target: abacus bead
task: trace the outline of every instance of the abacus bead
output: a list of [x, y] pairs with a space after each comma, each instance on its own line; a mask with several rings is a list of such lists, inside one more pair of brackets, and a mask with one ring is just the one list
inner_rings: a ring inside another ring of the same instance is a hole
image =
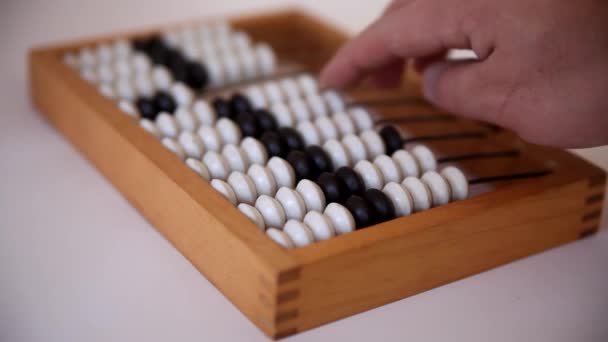
[[275, 118], [277, 123], [277, 127], [290, 127], [295, 124], [295, 120], [291, 112], [287, 106], [283, 103], [276, 103], [272, 106], [271, 111]]
[[323, 99], [319, 94], [313, 93], [315, 94], [307, 94], [305, 100], [309, 107], [312, 113], [315, 118], [323, 117], [328, 115], [328, 109], [325, 104]]
[[175, 100], [175, 101], [179, 107], [185, 107], [190, 105], [194, 99], [194, 95], [191, 89], [183, 83], [177, 82], [171, 86], [170, 90], [171, 94]]
[[163, 138], [161, 141], [163, 146], [164, 146], [173, 153], [180, 159], [183, 160], [186, 158], [186, 154], [184, 150], [180, 144], [173, 139], [169, 138]]
[[304, 102], [300, 99], [298, 98], [294, 98], [296, 99], [291, 99], [289, 102], [289, 107], [296, 121], [299, 122], [307, 121], [311, 120], [311, 114], [308, 108]]
[[361, 107], [350, 108], [349, 113], [359, 132], [361, 132], [372, 129], [374, 125], [374, 123], [370, 115], [367, 110]]
[[271, 227], [266, 230], [266, 233], [274, 242], [287, 249], [291, 249], [295, 247], [294, 243], [291, 240], [287, 234], [281, 230], [274, 228]]
[[268, 159], [268, 155], [266, 150], [262, 144], [257, 139], [250, 137], [245, 137], [241, 142], [240, 146], [243, 150], [247, 156], [251, 164], [258, 164], [262, 165], [266, 164]]
[[294, 129], [290, 127], [283, 127], [278, 129], [279, 134], [286, 144], [289, 150], [303, 150], [305, 146], [304, 142], [302, 138], [298, 132]]
[[131, 101], [125, 100], [121, 100], [118, 104], [120, 110], [127, 114], [127, 115], [132, 117], [135, 118], [139, 117], [139, 114], [136, 108]]
[[177, 122], [181, 129], [188, 132], [194, 132], [198, 125], [198, 120], [191, 111], [184, 107], [177, 109], [174, 115]]
[[370, 158], [374, 158], [380, 155], [385, 154], [385, 148], [384, 143], [378, 133], [372, 130], [368, 130], [360, 134], [360, 137], [365, 145], [368, 152]]
[[97, 83], [97, 81], [98, 81], [96, 72], [90, 67], [86, 67], [80, 70], [80, 74], [82, 78], [90, 83]]
[[250, 163], [246, 155], [242, 149], [238, 146], [231, 144], [226, 144], [222, 150], [222, 154], [228, 163], [232, 171], [246, 172], [249, 167]]
[[265, 146], [269, 156], [272, 157], [277, 156], [282, 157], [286, 156], [289, 150], [285, 142], [277, 132], [273, 131], [266, 131], [260, 138], [261, 143]]
[[445, 179], [441, 175], [435, 171], [426, 171], [421, 178], [421, 179], [429, 189], [431, 193], [432, 200], [432, 204], [434, 207], [446, 204], [450, 201], [450, 189], [449, 185]]
[[152, 78], [153, 82], [157, 88], [165, 90], [169, 88], [173, 82], [173, 78], [171, 74], [167, 68], [163, 66], [155, 66], [152, 70]]
[[244, 203], [240, 203], [237, 208], [258, 227], [261, 231], [265, 231], [265, 224], [263, 218], [261, 214], [256, 208], [249, 204]]
[[344, 101], [341, 97], [336, 91], [332, 90], [327, 90], [322, 93], [322, 95], [328, 105], [330, 109], [331, 113], [338, 113], [344, 111], [345, 107]]
[[281, 90], [277, 83], [273, 81], [268, 81], [262, 85], [262, 88], [266, 96], [270, 103], [282, 103], [283, 101], [283, 95]]
[[306, 213], [306, 209], [304, 201], [299, 193], [296, 192], [296, 191], [286, 187], [280, 187], [275, 196], [275, 197], [283, 207], [287, 219], [302, 220]]
[[155, 123], [153, 122], [148, 119], [141, 119], [139, 123], [140, 127], [141, 127], [147, 132], [151, 134], [157, 138], [161, 138], [163, 136], [162, 135]]
[[220, 151], [220, 150], [224, 143], [222, 140], [222, 138], [215, 128], [208, 126], [203, 125], [198, 128], [197, 134], [202, 140], [206, 150], [211, 151]]
[[276, 58], [270, 47], [266, 44], [257, 44], [255, 48], [255, 52], [259, 65], [261, 71], [263, 75], [269, 75], [273, 73], [275, 69], [276, 65]]
[[254, 115], [248, 112], [243, 112], [238, 114], [235, 120], [241, 131], [243, 136], [250, 136], [255, 137], [259, 136], [261, 131], [259, 128], [258, 123]]
[[437, 168], [437, 162], [435, 157], [432, 151], [427, 147], [423, 145], [417, 145], [412, 148], [410, 152], [416, 159], [419, 165], [422, 172], [431, 171], [435, 171]]
[[345, 202], [345, 206], [352, 215], [355, 221], [356, 226], [358, 229], [367, 227], [374, 224], [374, 212], [370, 203], [363, 198], [355, 195], [349, 197], [347, 201]]
[[254, 52], [248, 49], [240, 49], [237, 53], [237, 57], [241, 66], [244, 78], [245, 79], [250, 79], [255, 78], [258, 74], [258, 69], [257, 67]]
[[414, 177], [408, 177], [401, 183], [404, 187], [410, 194], [412, 198], [414, 206], [413, 207], [415, 212], [426, 210], [430, 208], [432, 204], [432, 199], [429, 188], [418, 178]]
[[352, 162], [355, 163], [360, 162], [358, 161], [367, 159], [367, 152], [366, 148], [361, 139], [357, 136], [353, 134], [349, 134], [342, 138], [342, 142], [343, 146], [347, 149], [352, 158]]
[[380, 170], [383, 175], [385, 182], [398, 182], [402, 181], [402, 173], [400, 168], [393, 159], [386, 155], [380, 155], [375, 158], [373, 162]]
[[195, 115], [202, 125], [213, 125], [216, 120], [216, 116], [210, 105], [206, 101], [202, 100], [198, 100], [194, 102], [192, 109]]
[[330, 158], [325, 151], [320, 147], [315, 145], [311, 145], [306, 148], [306, 152], [319, 172], [329, 172], [333, 170], [333, 165]]
[[220, 154], [214, 151], [208, 151], [204, 155], [202, 160], [205, 165], [209, 171], [211, 178], [216, 179], [220, 179], [225, 180], [230, 172], [230, 167], [227, 160]]
[[314, 236], [312, 230], [305, 224], [301, 222], [292, 219], [287, 221], [283, 229], [283, 230], [291, 239], [296, 247], [303, 247], [310, 244], [314, 243]]
[[296, 80], [297, 83], [304, 93], [309, 94], [316, 94], [319, 92], [318, 85], [314, 77], [309, 74], [301, 74]]
[[412, 199], [408, 191], [405, 190], [403, 186], [395, 182], [391, 182], [386, 184], [383, 190], [384, 194], [390, 199], [395, 209], [395, 215], [399, 217], [411, 214], [413, 210], [413, 206]]
[[257, 191], [255, 185], [252, 180], [249, 176], [241, 172], [237, 171], [233, 171], [229, 176], [227, 181], [233, 189], [236, 195], [238, 203], [254, 204], [257, 197]]
[[229, 102], [231, 109], [231, 111], [237, 115], [241, 113], [248, 113], [252, 111], [253, 109], [251, 104], [249, 100], [243, 95], [239, 93], [236, 93], [231, 96]]
[[134, 71], [141, 74], [149, 72], [152, 66], [151, 61], [143, 54], [139, 53], [135, 53], [132, 57], [131, 60], [131, 64], [133, 67]]
[[153, 120], [156, 118], [158, 112], [154, 103], [155, 102], [151, 100], [146, 98], [139, 98], [136, 102], [136, 106], [142, 118]]
[[321, 212], [313, 211], [309, 211], [305, 216], [303, 222], [312, 230], [315, 240], [318, 241], [327, 240], [335, 236], [335, 230], [330, 219], [325, 215]]
[[325, 215], [328, 216], [335, 230], [338, 235], [345, 234], [349, 233], [355, 230], [355, 221], [351, 213], [343, 206], [337, 203], [330, 203], [326, 208], [324, 212]]
[[80, 50], [79, 55], [80, 64], [88, 66], [93, 65], [97, 63], [97, 59], [95, 55], [91, 49], [89, 48], [84, 48]]
[[258, 197], [255, 203], [255, 206], [261, 214], [267, 227], [283, 227], [286, 219], [285, 212], [281, 204], [275, 199], [266, 195], [262, 195]]
[[167, 93], [163, 91], [159, 91], [154, 95], [154, 100], [155, 106], [159, 112], [165, 112], [172, 113], [174, 112], [176, 108], [176, 104], [172, 96]]
[[313, 163], [305, 152], [294, 150], [287, 155], [286, 159], [293, 168], [295, 172], [297, 181], [298, 180], [316, 178], [318, 172], [315, 167]]
[[262, 132], [275, 130], [279, 127], [274, 117], [267, 111], [263, 109], [258, 109], [253, 112], [253, 114], [257, 121], [257, 123]]
[[199, 136], [194, 134], [190, 132], [181, 132], [178, 138], [178, 141], [183, 148], [186, 153], [187, 157], [197, 158], [201, 158], [205, 151], [203, 143]]
[[288, 162], [278, 157], [271, 157], [266, 166], [270, 169], [276, 181], [278, 187], [286, 187], [292, 189], [295, 185], [295, 172]]
[[237, 204], [237, 200], [236, 195], [234, 191], [230, 185], [224, 181], [219, 179], [213, 179], [210, 183], [213, 188], [217, 191], [232, 204], [236, 206]]
[[261, 195], [265, 195], [274, 196], [277, 190], [277, 186], [276, 181], [270, 169], [261, 165], [253, 164], [249, 169], [246, 174], [251, 178], [254, 183], [256, 187], [257, 192]]
[[199, 90], [205, 88], [209, 83], [209, 73], [203, 65], [196, 63], [192, 62], [188, 62], [186, 65], [187, 74], [186, 81], [187, 84], [194, 89]]
[[337, 179], [348, 194], [362, 195], [365, 190], [365, 185], [364, 181], [361, 177], [356, 171], [349, 167], [342, 167], [337, 170], [335, 174]]
[[468, 182], [463, 173], [457, 168], [452, 166], [448, 166], [441, 171], [441, 175], [447, 180], [450, 186], [451, 192], [451, 200], [454, 201], [466, 199], [468, 196]]
[[305, 121], [299, 123], [296, 128], [299, 133], [304, 141], [305, 145], [319, 145], [322, 141], [321, 134], [318, 129], [316, 125], [310, 121]]
[[356, 128], [353, 122], [350, 117], [346, 113], [342, 112], [338, 113], [336, 113], [332, 118], [341, 136], [346, 136], [344, 135], [352, 134], [356, 132]]
[[348, 166], [352, 163], [352, 159], [348, 152], [340, 142], [334, 139], [326, 141], [323, 147], [332, 161], [332, 165], [336, 168], [344, 166]]
[[156, 90], [156, 87], [152, 81], [148, 73], [142, 73], [135, 75], [133, 80], [136, 90], [140, 95], [140, 96], [151, 97], [153, 96]]
[[354, 170], [359, 173], [367, 189], [373, 188], [376, 189], [381, 189], [385, 183], [383, 175], [381, 171], [372, 163], [367, 160], [362, 160], [355, 165]]
[[267, 105], [266, 99], [264, 94], [262, 90], [259, 86], [249, 86], [245, 91], [246, 96], [247, 96], [251, 103], [253, 108], [256, 109], [260, 109], [266, 107]]
[[172, 138], [177, 136], [179, 132], [179, 129], [175, 120], [173, 116], [165, 112], [162, 112], [157, 116], [155, 121], [157, 125], [163, 136], [172, 137]]
[[306, 206], [307, 211], [315, 211], [322, 212], [325, 207], [326, 203], [324, 194], [320, 187], [315, 183], [308, 179], [302, 179], [296, 187], [296, 191], [300, 194], [304, 201]]
[[114, 53], [115, 57], [122, 58], [129, 56], [132, 52], [132, 48], [130, 44], [125, 40], [116, 40], [112, 45], [113, 53]]
[[333, 121], [329, 117], [325, 116], [326, 117], [321, 117], [315, 120], [315, 124], [319, 130], [324, 140], [337, 139], [339, 135], [338, 129]]
[[349, 196], [345, 189], [334, 175], [330, 173], [324, 172], [319, 177], [316, 181], [317, 184], [322, 191], [327, 203], [338, 202], [342, 202]]
[[288, 99], [299, 99], [300, 97], [300, 93], [298, 84], [293, 79], [289, 78], [285, 78], [281, 80], [280, 79], [279, 84], [280, 86], [283, 91]]
[[418, 177], [420, 174], [419, 166], [415, 158], [406, 150], [401, 149], [393, 153], [392, 158], [399, 166], [401, 169], [402, 173], [405, 177], [409, 176]]
[[227, 118], [220, 118], [216, 123], [216, 129], [222, 137], [223, 142], [227, 144], [237, 144], [241, 142], [242, 136], [241, 132], [237, 125], [231, 120]]
[[403, 144], [402, 142], [402, 138], [399, 132], [392, 125], [387, 125], [381, 129], [379, 133], [385, 145], [387, 154], [392, 154], [396, 151], [402, 148]]
[[223, 99], [218, 97], [213, 100], [211, 104], [218, 118], [229, 118], [234, 117], [234, 114], [231, 109], [229, 102]]
[[116, 75], [114, 73], [110, 65], [104, 64], [100, 64], [102, 65], [97, 66], [97, 70], [98, 78], [101, 82], [109, 82], [113, 81]]
[[118, 97], [115, 90], [110, 83], [103, 83], [98, 86], [98, 88], [99, 92], [104, 96], [110, 99], [115, 99]]
[[369, 203], [373, 210], [374, 214], [374, 222], [378, 223], [385, 222], [391, 220], [395, 218], [395, 209], [391, 201], [381, 190], [375, 189], [368, 189], [364, 194], [364, 199]]
[[225, 77], [223, 67], [219, 60], [214, 55], [213, 57], [209, 56], [204, 56], [203, 58], [206, 66], [209, 77], [209, 84], [213, 86], [222, 86], [225, 82]]
[[196, 159], [190, 158], [186, 159], [186, 164], [201, 177], [208, 181], [211, 179], [209, 172], [206, 166], [200, 161]]

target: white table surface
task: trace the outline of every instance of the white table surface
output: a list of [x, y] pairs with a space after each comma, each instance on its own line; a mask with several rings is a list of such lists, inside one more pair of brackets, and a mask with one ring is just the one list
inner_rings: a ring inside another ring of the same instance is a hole
[[[0, 341], [267, 341], [266, 337], [202, 276], [65, 140], [32, 108], [27, 89], [26, 48], [39, 44], [202, 16], [211, 16], [286, 5], [285, 1], [260, 0], [190, 1], [79, 1], [75, 0], [31, 1], [4, 0], [0, 4], [0, 244]], [[435, 341], [608, 341], [608, 234], [605, 230], [594, 237], [561, 247], [292, 337], [287, 341], [343, 340]], [[359, 30], [379, 12], [386, 1], [353, 2], [352, 1], [299, 1], [302, 5], [352, 31]], [[608, 168], [608, 149], [602, 148], [581, 152], [593, 161]]]

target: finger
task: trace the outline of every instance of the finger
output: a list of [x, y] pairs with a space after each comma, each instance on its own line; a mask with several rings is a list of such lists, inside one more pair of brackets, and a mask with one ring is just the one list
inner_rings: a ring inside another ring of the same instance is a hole
[[385, 88], [393, 88], [398, 86], [401, 82], [402, 77], [404, 73], [405, 65], [404, 60], [396, 60], [396, 61], [385, 66], [377, 70], [373, 74], [373, 79], [375, 84], [380, 87]]
[[410, 3], [417, 0], [394, 0], [390, 2], [390, 3], [384, 10], [382, 14], [383, 15], [389, 14], [390, 13]]

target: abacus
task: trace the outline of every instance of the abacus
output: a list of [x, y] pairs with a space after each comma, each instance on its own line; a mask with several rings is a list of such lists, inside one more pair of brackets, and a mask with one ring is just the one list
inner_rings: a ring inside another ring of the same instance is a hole
[[270, 338], [281, 338], [406, 297], [591, 234], [598, 230], [606, 177], [600, 169], [564, 151], [526, 144], [509, 131], [478, 122], [456, 118], [429, 106], [421, 97], [416, 76], [410, 72], [401, 89], [386, 91], [366, 85], [346, 93], [319, 88], [314, 75], [349, 36], [301, 12], [291, 10], [225, 21], [207, 20], [97, 38], [32, 50], [29, 61], [32, 96], [37, 107], [130, 201], [202, 273]]

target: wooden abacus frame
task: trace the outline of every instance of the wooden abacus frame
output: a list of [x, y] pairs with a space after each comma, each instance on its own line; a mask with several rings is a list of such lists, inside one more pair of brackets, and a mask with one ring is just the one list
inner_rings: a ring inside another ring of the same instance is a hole
[[[129, 200], [169, 241], [255, 324], [271, 338], [280, 338], [394, 301], [591, 234], [598, 229], [604, 195], [605, 175], [602, 170], [566, 152], [525, 144], [509, 131], [489, 129], [480, 123], [461, 120], [457, 122], [489, 130], [484, 145], [517, 147], [521, 152], [518, 162], [507, 165], [490, 161], [475, 164], [478, 171], [499, 173], [523, 166], [548, 167], [553, 171], [546, 176], [500, 183], [494, 189], [465, 200], [404, 217], [343, 236], [294, 250], [284, 250], [268, 238], [224, 198], [127, 116], [61, 60], [62, 53], [118, 38], [131, 38], [157, 32], [166, 27], [139, 32], [110, 35], [31, 51], [29, 58], [32, 97], [36, 105], [49, 119]], [[299, 11], [288, 10], [270, 14], [231, 20], [233, 26], [247, 31], [254, 38], [270, 43], [282, 59], [298, 61], [316, 71], [349, 36]], [[354, 98], [378, 97], [380, 93], [373, 90], [360, 90], [353, 93]], [[400, 116], [412, 111], [429, 112], [429, 107], [419, 106], [398, 109]], [[414, 82], [403, 86], [411, 94], [419, 94]], [[387, 117], [397, 112], [388, 109], [381, 112]], [[316, 51], [316, 56], [310, 57], [310, 51]], [[437, 149], [450, 148], [444, 144]]]

